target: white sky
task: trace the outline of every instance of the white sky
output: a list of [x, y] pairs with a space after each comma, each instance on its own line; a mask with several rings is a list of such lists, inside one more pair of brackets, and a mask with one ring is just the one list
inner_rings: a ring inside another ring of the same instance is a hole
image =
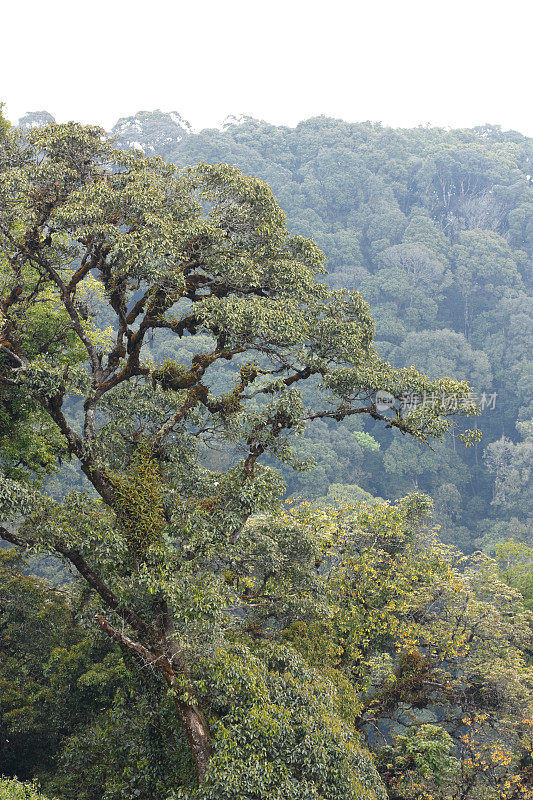
[[526, 0], [507, 0], [503, 3], [475, 0], [351, 0], [281, 0], [218, 0], [130, 0], [7, 0], [2, 9], [2, 41], [0, 45], [0, 100], [5, 100], [7, 117], [14, 121], [27, 111], [48, 110], [60, 121], [73, 119], [110, 128], [118, 118], [143, 110], [176, 110], [196, 128], [216, 125], [229, 114], [246, 114], [278, 124], [292, 124], [319, 113], [352, 121], [373, 120], [401, 127], [427, 123], [453, 127], [492, 123], [533, 135], [532, 73], [532, 4]]

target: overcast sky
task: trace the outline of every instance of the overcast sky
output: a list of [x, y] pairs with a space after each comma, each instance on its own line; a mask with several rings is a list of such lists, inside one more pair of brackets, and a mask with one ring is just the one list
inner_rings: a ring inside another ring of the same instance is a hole
[[2, 9], [1, 78], [0, 99], [5, 100], [7, 116], [14, 122], [27, 111], [48, 109], [60, 122], [72, 119], [111, 127], [119, 117], [151, 109], [176, 110], [196, 128], [216, 125], [230, 114], [246, 114], [278, 124], [291, 124], [321, 113], [350, 121], [373, 120], [397, 126], [429, 124], [453, 127], [492, 123], [533, 135], [531, 5], [527, 0], [507, 0], [503, 3], [472, 0], [395, 0], [351, 0], [282, 0], [218, 0], [148, 0], [129, 2], [122, 0], [39, 0], [9, 0]]

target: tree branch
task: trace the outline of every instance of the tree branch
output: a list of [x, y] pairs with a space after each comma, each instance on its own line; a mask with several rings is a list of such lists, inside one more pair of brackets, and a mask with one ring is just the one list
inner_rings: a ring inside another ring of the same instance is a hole
[[120, 645], [131, 651], [143, 664], [155, 666], [156, 662], [159, 670], [165, 665], [162, 664], [163, 656], [157, 656], [141, 644], [135, 641], [116, 628], [101, 614], [95, 614], [94, 618], [101, 630], [109, 636]]
[[[68, 560], [91, 587], [97, 592], [108, 608], [116, 613], [127, 623], [141, 635], [151, 641], [154, 637], [154, 631], [136, 612], [121, 604], [118, 597], [104, 582], [88, 563], [80, 552], [74, 548], [70, 547], [57, 537], [50, 545], [52, 550]], [[0, 538], [13, 544], [23, 549], [29, 549], [35, 547], [39, 544], [35, 539], [23, 537], [9, 531], [0, 525]]]

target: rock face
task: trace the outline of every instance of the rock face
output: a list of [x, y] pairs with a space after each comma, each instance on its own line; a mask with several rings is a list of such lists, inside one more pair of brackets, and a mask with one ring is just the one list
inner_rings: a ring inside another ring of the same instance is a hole
[[163, 157], [168, 156], [184, 138], [190, 136], [193, 132], [191, 125], [176, 112], [165, 113], [158, 110], [152, 112], [142, 111], [130, 117], [121, 118], [112, 129], [111, 134], [117, 141], [118, 145], [126, 149], [137, 149], [149, 156], [157, 154]]

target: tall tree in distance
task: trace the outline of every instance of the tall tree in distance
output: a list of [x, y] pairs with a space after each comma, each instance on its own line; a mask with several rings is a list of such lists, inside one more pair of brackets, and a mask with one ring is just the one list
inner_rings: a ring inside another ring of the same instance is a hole
[[[372, 344], [374, 328], [367, 304], [357, 292], [331, 290], [315, 279], [323, 270], [324, 257], [313, 241], [288, 234], [284, 216], [267, 185], [223, 164], [180, 171], [158, 159], [113, 149], [100, 129], [69, 123], [5, 135], [0, 148], [0, 385], [7, 404], [24, 404], [22, 424], [4, 435], [11, 459], [3, 459], [0, 480], [1, 538], [21, 548], [53, 552], [75, 568], [93, 593], [94, 619], [103, 632], [165, 680], [189, 743], [199, 783], [206, 780], [214, 745], [191, 668], [191, 651], [209, 652], [231, 626], [232, 589], [225, 576], [241, 532], [250, 516], [276, 507], [283, 488], [278, 474], [260, 461], [268, 456], [300, 468], [289, 441], [313, 421], [364, 415], [424, 442], [444, 436], [454, 415], [476, 413], [468, 400], [469, 384], [446, 378], [431, 380], [411, 367], [397, 370], [377, 356]], [[71, 494], [58, 503], [42, 491], [41, 475], [65, 456], [76, 461], [89, 489]], [[149, 358], [149, 340], [190, 343], [188, 362], [170, 357], [157, 365]], [[210, 470], [204, 453], [223, 444], [235, 457], [224, 471]], [[41, 443], [41, 460], [24, 458], [29, 436]], [[402, 396], [414, 393], [432, 400], [404, 408]], [[377, 391], [387, 393], [387, 403], [376, 402]]]

